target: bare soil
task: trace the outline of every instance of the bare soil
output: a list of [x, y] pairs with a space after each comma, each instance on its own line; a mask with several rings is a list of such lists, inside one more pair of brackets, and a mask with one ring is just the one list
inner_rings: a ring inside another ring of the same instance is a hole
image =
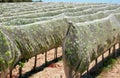
[[[34, 57], [30, 59], [29, 60], [29, 61], [25, 63], [24, 67], [22, 69], [23, 78], [65, 78], [65, 76], [63, 64], [62, 60], [59, 61], [55, 63], [53, 63], [42, 69], [41, 68], [43, 67], [40, 67], [44, 64], [45, 60], [44, 54], [41, 54], [37, 56], [37, 66], [36, 68], [38, 69], [37, 72], [30, 72], [34, 65]], [[102, 73], [100, 73], [100, 75], [96, 78], [120, 78], [120, 59], [119, 57], [115, 65], [107, 71], [102, 71]], [[54, 59], [54, 54], [55, 50], [53, 49], [49, 51], [48, 50], [47, 56], [49, 57], [47, 58], [48, 60], [49, 61]], [[19, 75], [18, 70], [19, 66], [15, 66], [17, 67], [13, 70], [13, 78], [18, 78]], [[58, 57], [62, 56], [62, 52], [61, 48], [58, 48]], [[93, 65], [91, 66], [90, 67], [94, 66], [94, 64], [90, 64]], [[108, 54], [105, 54], [106, 57]], [[98, 61], [102, 59], [97, 58], [99, 59]]]
[[119, 57], [116, 62], [110, 69], [102, 71], [102, 73], [96, 78], [120, 78], [120, 57]]
[[[39, 67], [45, 63], [45, 55], [43, 54], [41, 54], [37, 56], [37, 64], [36, 68], [38, 68], [37, 72], [36, 72], [33, 74], [31, 73], [30, 72], [34, 65], [34, 57], [30, 59], [29, 60], [29, 61], [25, 63], [24, 67], [22, 69], [22, 73], [24, 78], [24, 75], [26, 75], [26, 72], [31, 74], [28, 75], [28, 76], [25, 76], [25, 78], [28, 77], [26, 78], [65, 78], [64, 70], [63, 65], [63, 64], [62, 60], [59, 61], [55, 63], [53, 63], [42, 69], [39, 69]], [[54, 54], [55, 50], [53, 49], [47, 52], [47, 60], [50, 61], [54, 59]], [[18, 72], [19, 68], [19, 66], [15, 66], [17, 67], [13, 70], [12, 74], [13, 72], [13, 78], [18, 78], [19, 74]], [[62, 52], [61, 48], [58, 48], [58, 57], [62, 56]]]

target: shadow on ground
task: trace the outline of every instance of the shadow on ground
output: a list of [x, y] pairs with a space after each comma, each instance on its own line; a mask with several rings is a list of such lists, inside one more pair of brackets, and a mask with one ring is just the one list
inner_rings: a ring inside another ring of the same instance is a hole
[[41, 66], [34, 68], [36, 69], [32, 69], [32, 70], [27, 72], [20, 77], [18, 78], [28, 78], [34, 74], [39, 72], [43, 70], [45, 69], [43, 68], [45, 68], [51, 64], [55, 63], [61, 60], [62, 60], [62, 56], [58, 57], [57, 59], [49, 61], [49, 62], [46, 63], [48, 64], [42, 64]]
[[89, 71], [84, 74], [83, 74], [81, 78], [95, 78], [100, 75], [100, 74], [103, 70], [104, 68], [109, 66], [109, 65], [113, 63], [112, 59], [113, 60], [114, 58], [114, 60], [120, 57], [120, 49], [118, 49], [114, 52], [111, 52], [113, 53], [109, 56], [105, 58], [104, 57], [104, 61], [99, 61], [101, 62], [97, 63], [97, 66], [95, 66], [89, 70]]
[[[105, 67], [106, 67], [111, 64], [113, 63], [109, 60], [113, 59], [117, 59], [120, 55], [120, 49], [118, 49], [114, 52], [111, 52], [113, 53], [109, 56], [105, 58], [104, 57], [104, 62], [102, 61], [101, 60], [98, 64], [97, 62], [97, 66], [95, 66], [88, 71], [88, 74], [87, 72], [81, 76], [83, 77], [81, 78], [95, 78], [100, 75], [100, 74], [104, 68]], [[62, 60], [62, 56], [59, 56], [61, 57], [57, 57], [59, 58], [48, 62], [45, 66], [45, 64], [40, 65], [42, 66], [36, 67], [37, 68], [33, 69], [32, 70], [27, 72], [20, 77], [18, 78], [28, 78], [34, 74], [39, 72], [43, 70], [45, 69], [43, 68], [45, 68], [50, 65], [50, 64], [55, 63], [61, 60]], [[97, 67], [97, 68], [96, 69], [96, 67]]]

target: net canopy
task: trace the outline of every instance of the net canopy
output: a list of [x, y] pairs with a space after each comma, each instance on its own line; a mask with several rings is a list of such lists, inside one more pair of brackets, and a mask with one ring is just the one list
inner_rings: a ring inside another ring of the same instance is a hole
[[64, 53], [63, 51], [64, 62], [66, 67], [69, 67], [69, 69], [75, 72], [78, 72], [83, 73], [88, 67], [90, 63], [102, 54], [112, 46], [117, 43], [120, 42], [120, 13], [116, 13], [118, 14], [112, 14], [105, 18], [99, 19], [92, 21], [81, 23], [71, 23], [71, 27], [70, 25], [66, 34], [65, 40], [64, 40], [63, 45]]
[[[64, 20], [66, 19], [58, 19], [56, 20], [57, 19], [43, 23], [38, 23], [40, 22], [36, 23], [27, 25], [19, 26], [8, 26], [0, 27], [2, 31], [1, 34], [1, 39], [2, 37], [1, 42], [2, 42], [1, 47], [1, 58], [4, 58], [4, 62], [5, 60], [8, 64], [9, 60], [11, 62], [15, 60], [17, 61], [21, 59], [28, 59], [38, 54], [44, 53], [45, 52], [51, 49], [61, 46], [62, 41], [63, 37], [64, 34], [66, 30], [63, 28], [68, 26], [68, 23]], [[9, 59], [7, 59], [4, 57], [9, 57]], [[64, 27], [61, 26], [64, 25]], [[4, 47], [3, 45], [4, 43]]]
[[[86, 60], [89, 55], [89, 60], [85, 61], [87, 64], [93, 59], [97, 56], [102, 53], [104, 44], [105, 43], [107, 42], [102, 40], [106, 40], [110, 43], [103, 49], [106, 49], [116, 42], [116, 40], [119, 38], [115, 35], [118, 35], [119, 19], [120, 5], [118, 4], [93, 3], [40, 3], [39, 2], [35, 3], [29, 3], [31, 2], [27, 3], [1, 3], [0, 6], [0, 70], [3, 71], [7, 69], [11, 69], [19, 60], [24, 59], [28, 59], [38, 54], [44, 53], [45, 52], [51, 49], [61, 46], [62, 42], [65, 37], [65, 47], [64, 45], [65, 50], [63, 54], [66, 58], [69, 67], [75, 68], [75, 62], [73, 65], [73, 61], [79, 60], [78, 62], [82, 62], [80, 61], [81, 57], [84, 54], [88, 55], [82, 59]], [[70, 53], [71, 53], [73, 57], [69, 57], [69, 53], [67, 56], [67, 50], [72, 47], [71, 46], [74, 46], [70, 49]], [[100, 52], [96, 52], [96, 47], [99, 46], [101, 53]], [[69, 36], [68, 34], [66, 38], [66, 33], [69, 28], [70, 26]], [[79, 71], [83, 71], [82, 67], [81, 65]], [[102, 39], [101, 35], [103, 35], [103, 31], [105, 34]], [[92, 53], [91, 48], [93, 49], [95, 53]], [[86, 45], [90, 45], [87, 49], [86, 49]], [[96, 35], [95, 39], [93, 39], [94, 35]], [[78, 41], [79, 45], [74, 41]], [[72, 27], [71, 25], [69, 22], [72, 22]], [[109, 31], [111, 34], [107, 35]], [[69, 39], [71, 45], [69, 46]], [[93, 55], [88, 54], [91, 52]], [[114, 28], [114, 31], [112, 31], [112, 28]], [[75, 50], [76, 51], [71, 51], [72, 49]], [[82, 44], [81, 45], [82, 42], [86, 42]], [[71, 59], [75, 57], [77, 58], [73, 59]], [[109, 25], [109, 29], [107, 28]], [[71, 44], [71, 43], [75, 43], [75, 44]], [[84, 49], [85, 47], [85, 51], [84, 53]], [[75, 46], [74, 45], [77, 45], [77, 47]], [[114, 35], [115, 39], [113, 37]], [[103, 44], [98, 44], [101, 43]], [[75, 56], [77, 55], [78, 57]]]

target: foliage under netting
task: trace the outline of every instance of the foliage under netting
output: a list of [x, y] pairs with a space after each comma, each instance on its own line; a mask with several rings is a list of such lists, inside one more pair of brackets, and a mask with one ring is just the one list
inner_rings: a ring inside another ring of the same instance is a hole
[[[105, 18], [100, 19], [92, 21], [91, 21], [84, 23], [71, 23], [71, 26], [69, 26], [68, 31], [67, 31], [65, 39], [63, 43], [63, 50], [64, 50], [63, 54], [64, 59], [64, 63], [67, 69], [68, 66], [72, 73], [73, 72], [83, 73], [88, 67], [90, 63], [102, 54], [112, 46], [119, 42], [120, 42], [120, 13], [116, 13], [118, 14], [113, 14]], [[71, 77], [75, 76], [73, 75], [75, 74], [71, 74], [72, 75]]]
[[[0, 6], [0, 70], [2, 71], [13, 68], [14, 66], [19, 60], [24, 59], [28, 59], [38, 54], [44, 53], [45, 52], [51, 49], [61, 46], [62, 42], [65, 37], [67, 30], [71, 24], [68, 22], [72, 22], [75, 26], [76, 27], [78, 27], [78, 30], [75, 30], [77, 33], [80, 28], [81, 30], [80, 34], [85, 32], [89, 34], [83, 34], [82, 38], [78, 40], [83, 39], [83, 43], [84, 42], [84, 38], [89, 40], [89, 35], [93, 34], [92, 32], [88, 32], [90, 31], [89, 27], [85, 26], [86, 28], [87, 29], [83, 30], [82, 25], [79, 29], [79, 23], [83, 23], [83, 25], [87, 25], [86, 22], [91, 21], [93, 21], [97, 19], [101, 19], [105, 18], [110, 17], [111, 14], [116, 14], [120, 12], [120, 6], [119, 4], [115, 4], [95, 3], [38, 3], [40, 2], [36, 3], [32, 2], [34, 3], [1, 3]], [[96, 33], [103, 30], [106, 30], [106, 32], [110, 32], [102, 27], [100, 30], [94, 30], [96, 28], [92, 28], [91, 26], [91, 30], [95, 32], [96, 31]], [[98, 33], [98, 39], [102, 41], [103, 38], [101, 38]], [[81, 49], [84, 49], [85, 45], [86, 44], [82, 45]], [[79, 36], [79, 34], [74, 33], [74, 35]], [[106, 23], [106, 20], [100, 23]], [[95, 48], [98, 43], [97, 41], [95, 46]], [[70, 45], [74, 47], [75, 49], [75, 45]], [[114, 22], [120, 21], [118, 20], [114, 21], [113, 19]], [[91, 45], [94, 43], [88, 43]], [[96, 25], [99, 23], [95, 23]], [[112, 25], [110, 24], [110, 26], [114, 26]], [[99, 27], [99, 25], [95, 27]], [[101, 31], [100, 33], [103, 34]], [[75, 59], [72, 60], [75, 61]], [[103, 25], [106, 27], [104, 24]]]
[[[36, 55], [41, 53], [41, 54], [49, 50], [60, 46], [62, 42], [63, 36], [66, 30], [63, 28], [68, 26], [68, 24], [64, 19], [60, 20], [62, 19], [56, 19], [58, 20], [54, 20], [43, 23], [40, 23], [21, 26], [11, 26], [7, 27], [9, 26], [0, 27], [1, 29], [1, 42], [0, 46], [1, 52], [0, 57], [1, 55], [1, 61], [5, 62], [5, 65], [10, 65], [9, 62], [11, 63], [15, 62], [15, 64], [18, 60], [23, 59], [28, 59]], [[64, 27], [61, 26], [64, 25]], [[3, 65], [2, 62], [1, 65]], [[60, 30], [62, 31], [59, 31]]]

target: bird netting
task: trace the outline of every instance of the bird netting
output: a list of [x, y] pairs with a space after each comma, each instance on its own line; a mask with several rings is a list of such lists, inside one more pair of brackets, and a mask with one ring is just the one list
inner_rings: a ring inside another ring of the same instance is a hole
[[[90, 63], [91, 62], [96, 59], [96, 58], [102, 54], [112, 46], [117, 43], [120, 42], [120, 13], [116, 14], [114, 14], [109, 16], [105, 18], [96, 20], [83, 23], [71, 23], [66, 34], [65, 41], [64, 39], [63, 46], [63, 53], [64, 63], [67, 68], [68, 66], [71, 71], [72, 72], [78, 72], [83, 73], [88, 67]], [[73, 76], [75, 74], [71, 74], [73, 78]]]
[[[3, 62], [4, 61], [6, 61], [6, 65], [10, 62], [8, 61], [13, 62], [11, 61], [15, 62], [21, 59], [28, 59], [36, 55], [41, 53], [41, 54], [47, 51], [56, 47], [62, 46], [61, 45], [64, 33], [63, 35], [64, 32], [65, 34], [66, 28], [65, 30], [62, 26], [64, 25], [65, 28], [68, 26], [67, 20], [66, 22], [64, 19], [56, 19], [58, 20], [54, 19], [56, 20], [46, 22], [44, 23], [40, 23], [21, 26], [8, 26], [0, 27], [1, 29], [1, 39], [2, 37], [1, 41], [3, 44], [1, 44], [1, 56], [2, 60], [4, 58]], [[8, 56], [5, 55], [7, 54]], [[4, 44], [4, 46], [2, 45]], [[62, 31], [59, 31], [60, 30]]]
[[[72, 48], [76, 48], [76, 52], [74, 55], [71, 51], [72, 56], [74, 56], [68, 59], [65, 60], [69, 60], [66, 63], [72, 64], [70, 66], [74, 67], [76, 63], [72, 62], [82, 58], [84, 59], [86, 63], [91, 61], [86, 61], [86, 57], [77, 57], [75, 56], [78, 54], [81, 56], [77, 51], [84, 49], [86, 45], [92, 45], [87, 48], [86, 50], [87, 52], [89, 48], [94, 47], [93, 51], [96, 51], [95, 46], [100, 43], [104, 43], [102, 39], [109, 38], [107, 37], [112, 38], [109, 40], [110, 39], [106, 40], [111, 44], [104, 48], [104, 49], [109, 47], [110, 45], [115, 44], [110, 41], [115, 36], [115, 41], [116, 39], [116, 33], [118, 34], [117, 30], [114, 34], [109, 28], [108, 30], [106, 26], [115, 27], [114, 31], [117, 27], [118, 23], [115, 22], [119, 21], [119, 14], [116, 14], [120, 12], [120, 6], [119, 4], [115, 4], [95, 3], [1, 3], [0, 6], [0, 70], [2, 71], [13, 68], [14, 66], [19, 60], [24, 59], [28, 59], [38, 54], [44, 53], [45, 52], [51, 49], [61, 46], [62, 43], [68, 28], [70, 24], [69, 21], [73, 22], [73, 26], [75, 26], [75, 29], [70, 28], [70, 30], [74, 32], [73, 35], [75, 35], [75, 39], [80, 40], [84, 40], [81, 42], [87, 41], [87, 39], [89, 39], [88, 41], [93, 40], [92, 38], [95, 32], [96, 37], [101, 41], [99, 42], [96, 41], [92, 43], [90, 42], [81, 45], [81, 47], [77, 48], [76, 46], [80, 46], [80, 45], [72, 44], [70, 45], [74, 47]], [[113, 21], [107, 20], [101, 20], [101, 22], [97, 23], [98, 22], [87, 23], [87, 22], [101, 19], [106, 18], [108, 18], [111, 14], [115, 15], [109, 19], [114, 19]], [[102, 36], [104, 31], [105, 33], [108, 37], [104, 36], [101, 38], [99, 34], [100, 32]], [[94, 55], [90, 55], [89, 58], [92, 57], [96, 58], [97, 55], [100, 55], [95, 53]], [[104, 44], [100, 45], [97, 45], [101, 48], [99, 49], [102, 50]], [[101, 28], [99, 27], [99, 23], [106, 27]], [[89, 55], [89, 53], [84, 52], [80, 52], [84, 54]], [[112, 34], [112, 37], [111, 34], [107, 35], [110, 30]], [[78, 31], [83, 35], [79, 36]], [[83, 71], [82, 66], [81, 66], [80, 70]], [[76, 58], [75, 59], [71, 59], [71, 58], [76, 57]], [[86, 24], [85, 25], [87, 26], [80, 26], [82, 25]], [[101, 29], [99, 31], [97, 27]], [[67, 38], [71, 39], [71, 38], [67, 37], [66, 39], [67, 40]], [[70, 42], [74, 42], [74, 40]], [[84, 23], [82, 24], [79, 23]]]

